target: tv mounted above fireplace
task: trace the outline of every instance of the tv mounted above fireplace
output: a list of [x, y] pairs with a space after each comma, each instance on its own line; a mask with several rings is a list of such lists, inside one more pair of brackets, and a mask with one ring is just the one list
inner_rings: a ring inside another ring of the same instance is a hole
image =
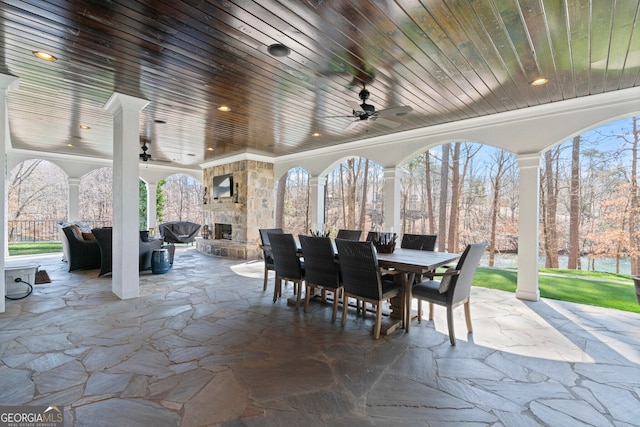
[[226, 198], [233, 196], [233, 175], [229, 174], [214, 176], [213, 179], [213, 185], [212, 189], [213, 193], [213, 199]]

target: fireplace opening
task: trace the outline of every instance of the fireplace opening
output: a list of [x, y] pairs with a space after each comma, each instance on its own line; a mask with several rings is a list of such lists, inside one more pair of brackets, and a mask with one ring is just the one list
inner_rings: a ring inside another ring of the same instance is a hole
[[214, 233], [214, 239], [219, 240], [232, 240], [232, 225], [230, 224], [223, 224], [217, 223], [215, 224]]

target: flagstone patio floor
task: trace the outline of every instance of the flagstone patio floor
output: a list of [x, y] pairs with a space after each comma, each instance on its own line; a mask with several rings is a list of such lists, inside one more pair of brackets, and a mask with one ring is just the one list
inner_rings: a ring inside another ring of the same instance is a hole
[[474, 288], [472, 294], [473, 334], [467, 335], [462, 308], [455, 312], [457, 346], [449, 345], [444, 308], [436, 307], [436, 321], [413, 322], [410, 333], [399, 330], [376, 341], [371, 336], [374, 315], [359, 316], [350, 307], [345, 328], [331, 321], [331, 305], [316, 301], [307, 313], [286, 304], [292, 286], [286, 288], [284, 297], [272, 304], [273, 277], [266, 292], [262, 290], [263, 264], [205, 256], [190, 247], [179, 248], [169, 274], [140, 274], [140, 298], [120, 300], [111, 292], [111, 277], [97, 278], [98, 270], [68, 273], [58, 254], [36, 258], [52, 282], [34, 286], [34, 294], [20, 301], [6, 301], [6, 312], [0, 314], [0, 405], [56, 405], [64, 408], [66, 426], [392, 426], [640, 426], [640, 314], [549, 300], [525, 302], [506, 292]]

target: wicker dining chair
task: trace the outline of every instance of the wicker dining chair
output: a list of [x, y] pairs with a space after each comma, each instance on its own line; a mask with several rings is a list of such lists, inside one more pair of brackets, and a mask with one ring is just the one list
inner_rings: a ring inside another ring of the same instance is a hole
[[[434, 251], [437, 238], [437, 235], [430, 235], [414, 234], [404, 233], [401, 243], [401, 248], [412, 249], [427, 251]], [[422, 281], [423, 277], [417, 274], [415, 276], [415, 283]]]
[[382, 306], [383, 302], [402, 293], [402, 286], [392, 280], [382, 279], [376, 250], [372, 242], [368, 241], [363, 242], [340, 239], [336, 239], [336, 243], [340, 265], [344, 290], [343, 297], [342, 326], [345, 326], [349, 297], [359, 299], [376, 306], [376, 318], [373, 335], [374, 339], [380, 338], [382, 318]]
[[304, 311], [307, 312], [312, 290], [321, 289], [324, 302], [326, 290], [334, 294], [332, 314], [332, 322], [336, 321], [338, 305], [340, 300], [343, 288], [341, 282], [340, 267], [337, 262], [332, 241], [327, 237], [316, 237], [299, 235], [299, 239], [304, 257], [304, 268], [306, 289], [304, 307]]
[[266, 291], [267, 287], [268, 277], [269, 271], [275, 271], [275, 268], [271, 251], [270, 249], [266, 249], [270, 244], [269, 237], [268, 233], [277, 233], [282, 234], [283, 230], [280, 228], [274, 228], [270, 229], [259, 229], [263, 252], [264, 266], [264, 276], [263, 291]]
[[404, 233], [401, 243], [401, 248], [414, 249], [428, 251], [433, 251], [435, 248], [435, 244], [437, 239], [437, 235], [432, 235], [414, 234]]
[[[476, 244], [471, 244], [466, 247], [455, 268], [441, 273], [434, 273], [432, 277], [428, 278], [412, 287], [412, 297], [418, 299], [418, 322], [422, 320], [422, 301], [429, 302], [429, 320], [433, 320], [433, 304], [446, 306], [448, 330], [451, 345], [456, 345], [453, 317], [453, 309], [460, 305], [464, 305], [465, 316], [468, 332], [473, 333], [470, 312], [470, 295], [473, 278], [481, 257], [488, 243], [484, 242]], [[434, 280], [435, 276], [443, 277], [440, 281]]]
[[282, 281], [291, 281], [294, 285], [294, 292], [297, 296], [296, 306], [299, 307], [301, 302], [302, 282], [305, 281], [305, 272], [304, 263], [299, 256], [296, 242], [292, 234], [274, 232], [276, 233], [268, 233], [274, 263], [275, 273], [276, 274], [273, 303], [275, 303], [278, 297], [282, 295]]
[[352, 240], [356, 240], [356, 241], [360, 240], [362, 234], [362, 230], [355, 230], [339, 229], [337, 233], [336, 238], [341, 239]]

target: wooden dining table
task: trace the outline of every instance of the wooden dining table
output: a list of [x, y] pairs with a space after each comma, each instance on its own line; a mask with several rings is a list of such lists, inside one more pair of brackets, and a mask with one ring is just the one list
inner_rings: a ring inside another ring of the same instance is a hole
[[408, 333], [412, 315], [411, 305], [412, 299], [412, 288], [416, 275], [424, 275], [440, 267], [451, 264], [459, 258], [461, 254], [433, 251], [424, 251], [415, 249], [397, 248], [391, 253], [379, 253], [377, 254], [380, 267], [398, 272], [403, 287], [404, 302], [397, 299], [391, 299], [391, 309], [390, 320], [383, 325], [382, 333], [388, 334], [400, 327], [404, 318], [405, 324], [405, 329]]

